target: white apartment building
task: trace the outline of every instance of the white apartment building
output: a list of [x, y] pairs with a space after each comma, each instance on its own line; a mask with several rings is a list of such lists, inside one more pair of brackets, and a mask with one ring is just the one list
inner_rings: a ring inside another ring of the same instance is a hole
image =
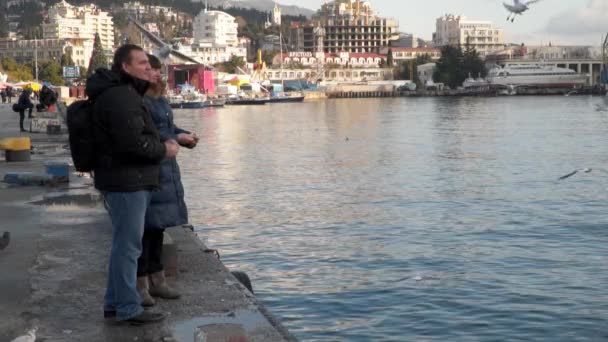
[[37, 51], [37, 55], [39, 61], [52, 60], [59, 62], [63, 54], [71, 54], [73, 62], [78, 66], [83, 66], [87, 68], [93, 48], [93, 41], [89, 40], [75, 39], [49, 39], [27, 40], [8, 39], [6, 40], [0, 40], [0, 59], [5, 58], [13, 58], [19, 63], [25, 63], [34, 62], [35, 58], [35, 52]]
[[145, 5], [139, 2], [128, 2], [123, 4], [123, 10], [129, 15], [137, 19], [144, 15], [158, 15], [162, 12], [165, 18], [172, 18], [177, 19], [178, 15], [171, 7], [150, 5]]
[[[108, 56], [112, 55], [114, 48], [114, 27], [111, 16], [106, 12], [101, 10], [96, 6], [92, 4], [81, 6], [73, 6], [63, 0], [48, 9], [48, 16], [43, 25], [43, 38], [48, 39], [64, 39], [80, 41], [90, 41], [91, 47], [97, 32], [100, 35], [101, 43]], [[83, 59], [87, 62], [83, 66], [87, 66], [92, 53], [92, 47], [89, 53], [87, 50]], [[79, 56], [71, 56], [74, 58]]]
[[455, 45], [459, 44], [464, 47], [467, 42], [478, 51], [481, 56], [483, 57], [494, 51], [505, 48], [504, 38], [502, 29], [494, 27], [491, 21], [480, 21], [468, 20], [466, 17], [449, 14], [441, 17], [436, 20], [436, 31], [433, 35], [433, 41], [436, 46]]
[[281, 26], [281, 21], [282, 23], [281, 16], [281, 10], [279, 6], [275, 3], [272, 14], [272, 24], [279, 26]]
[[196, 43], [208, 43], [217, 46], [238, 46], [238, 39], [237, 34], [238, 25], [234, 17], [224, 12], [218, 11], [210, 11], [204, 8], [194, 20], [193, 25], [194, 39]]
[[[196, 43], [192, 45], [184, 45], [180, 46], [179, 51], [184, 54], [198, 60], [205, 65], [211, 65], [229, 61], [234, 56], [241, 57], [246, 61], [247, 55], [247, 48], [244, 46], [217, 46], [207, 43]], [[174, 63], [183, 63], [179, 58], [175, 58], [171, 61]]]

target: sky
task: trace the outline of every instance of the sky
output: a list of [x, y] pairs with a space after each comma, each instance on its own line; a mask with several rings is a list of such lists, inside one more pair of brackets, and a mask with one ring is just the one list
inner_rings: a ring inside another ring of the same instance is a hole
[[[369, 0], [376, 11], [380, 16], [398, 19], [400, 31], [411, 33], [422, 39], [430, 40], [435, 29], [435, 20], [442, 15], [450, 13], [462, 15], [473, 20], [488, 20], [504, 30], [506, 42], [530, 45], [546, 45], [550, 42], [554, 45], [600, 45], [603, 37], [608, 33], [608, 0], [544, 0], [530, 5], [530, 10], [515, 19], [515, 23], [505, 22], [508, 13], [502, 4], [502, 0]], [[277, 0], [280, 4], [298, 6], [316, 10], [323, 4], [325, 0]], [[503, 0], [508, 3], [513, 0]]]

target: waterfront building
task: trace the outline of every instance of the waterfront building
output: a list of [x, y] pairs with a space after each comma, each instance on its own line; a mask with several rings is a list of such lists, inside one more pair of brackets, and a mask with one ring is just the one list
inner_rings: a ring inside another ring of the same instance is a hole
[[381, 48], [388, 46], [399, 38], [398, 23], [395, 19], [381, 17], [376, 14], [370, 2], [358, 0], [335, 0], [330, 2], [323, 4], [316, 17], [305, 23], [296, 23], [290, 28], [289, 41], [289, 46], [298, 51], [314, 52], [321, 51], [328, 53], [337, 53], [344, 51], [351, 53], [378, 53]]
[[[246, 61], [247, 55], [247, 49], [246, 45], [238, 46], [219, 46], [208, 43], [201, 42], [197, 43], [196, 42], [191, 45], [183, 45], [179, 47], [179, 51], [184, 54], [200, 61], [201, 64], [210, 65], [229, 61], [234, 56], [241, 57]], [[174, 59], [174, 63], [181, 63], [181, 59]]]
[[264, 77], [271, 81], [294, 81], [305, 80], [316, 83], [321, 81], [328, 82], [353, 83], [367, 81], [381, 81], [393, 78], [393, 68], [379, 68], [377, 67], [371, 68], [342, 69], [336, 68], [321, 70], [313, 67], [295, 68], [286, 67], [282, 69], [266, 69]]
[[62, 55], [66, 54], [71, 54], [74, 65], [87, 67], [93, 48], [93, 41], [82, 39], [45, 39], [29, 40], [5, 39], [0, 41], [0, 59], [7, 58], [11, 58], [22, 64], [25, 63], [33, 63], [35, 60], [35, 51], [37, 51], [39, 61], [50, 60], [60, 62]]
[[310, 52], [289, 52], [282, 55], [278, 54], [273, 58], [272, 66], [276, 67], [282, 65], [287, 67], [294, 66], [311, 67], [318, 66], [320, 62], [328, 66], [333, 66], [337, 68], [378, 68], [382, 61], [386, 62], [386, 55], [382, 55], [375, 53], [351, 53], [347, 52], [335, 53], [325, 53], [321, 62], [318, 55]]
[[[114, 27], [111, 16], [106, 12], [101, 10], [93, 4], [89, 4], [82, 6], [73, 6], [62, 0], [62, 1], [50, 7], [48, 11], [48, 15], [45, 21], [42, 25], [44, 39], [61, 39], [73, 41], [73, 44], [78, 45], [89, 46], [85, 41], [90, 41], [91, 47], [96, 33], [100, 36], [102, 46], [108, 56], [112, 56], [114, 49]], [[90, 51], [86, 50], [83, 59], [87, 62], [83, 65], [87, 67], [92, 53], [92, 48]]]
[[441, 53], [440, 49], [436, 48], [422, 47], [411, 48], [403, 47], [385, 47], [380, 50], [380, 54], [387, 56], [389, 49], [391, 50], [393, 55], [393, 59], [395, 62], [413, 60], [420, 56], [428, 55], [432, 60], [437, 60], [441, 57]]
[[505, 45], [504, 41], [503, 30], [493, 26], [492, 22], [488, 21], [484, 21], [470, 20], [463, 16], [458, 16], [450, 14], [436, 19], [436, 30], [433, 36], [434, 45], [438, 47], [449, 45], [457, 46], [458, 45], [465, 46], [467, 42], [479, 52], [480, 56], [484, 57], [492, 52], [503, 49]]

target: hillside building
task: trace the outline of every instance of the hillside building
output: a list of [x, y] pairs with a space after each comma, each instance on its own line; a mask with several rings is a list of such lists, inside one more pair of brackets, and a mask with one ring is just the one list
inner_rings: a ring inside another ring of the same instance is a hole
[[[92, 53], [92, 47], [96, 32], [100, 37], [102, 46], [108, 56], [112, 56], [114, 49], [114, 27], [111, 16], [106, 12], [101, 10], [96, 6], [92, 4], [81, 6], [72, 6], [64, 0], [49, 8], [47, 17], [45, 21], [42, 25], [44, 39], [59, 39], [67, 40], [73, 45], [83, 47], [84, 56], [71, 56], [76, 63], [76, 59], [86, 61], [81, 65], [87, 67]], [[87, 48], [90, 44], [91, 50]]]
[[353, 0], [335, 0], [330, 2], [323, 4], [317, 16], [312, 20], [306, 23], [293, 25], [290, 31], [289, 42], [290, 47], [297, 51], [336, 53], [344, 52], [355, 53], [378, 53], [381, 48], [389, 46], [391, 42], [399, 39], [398, 23], [395, 19], [385, 18], [376, 15], [374, 10], [369, 1]]
[[238, 25], [235, 18], [227, 13], [219, 11], [211, 11], [204, 9], [195, 18], [193, 22], [193, 30], [195, 42], [212, 44], [218, 46], [236, 46], [238, 43], [238, 39], [237, 35], [238, 31]]
[[51, 60], [60, 62], [63, 55], [71, 54], [73, 60], [76, 65], [87, 67], [93, 48], [93, 41], [89, 40], [75, 39], [48, 39], [28, 40], [6, 39], [0, 41], [0, 59], [7, 58], [12, 58], [18, 63], [33, 63], [35, 59], [35, 52], [37, 51], [39, 61]]

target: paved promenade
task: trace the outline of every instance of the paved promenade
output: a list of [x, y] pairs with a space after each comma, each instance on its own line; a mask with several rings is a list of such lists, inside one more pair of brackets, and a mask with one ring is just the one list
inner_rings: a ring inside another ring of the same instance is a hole
[[[292, 341], [296, 340], [229, 272], [213, 254], [202, 252], [206, 248], [187, 227], [172, 228], [168, 230], [178, 249], [178, 275], [168, 279], [182, 294], [182, 298], [175, 301], [158, 300], [156, 307], [169, 315], [163, 323], [137, 327], [104, 321], [102, 308], [111, 233], [110, 222], [89, 179], [71, 173], [69, 185], [55, 186], [19, 186], [0, 183], [0, 235], [5, 231], [11, 232], [11, 242], [0, 254], [0, 341], [10, 341], [34, 326], [38, 326], [37, 341], [205, 341], [209, 342], [280, 341]], [[4, 154], [0, 151], [0, 180], [8, 172], [45, 172], [44, 162], [67, 162], [71, 159], [65, 148], [68, 136], [39, 133], [20, 133], [18, 127], [18, 114], [12, 112], [8, 105], [0, 104], [0, 139], [8, 137], [31, 136], [33, 149], [32, 161], [8, 163], [4, 161]]]

